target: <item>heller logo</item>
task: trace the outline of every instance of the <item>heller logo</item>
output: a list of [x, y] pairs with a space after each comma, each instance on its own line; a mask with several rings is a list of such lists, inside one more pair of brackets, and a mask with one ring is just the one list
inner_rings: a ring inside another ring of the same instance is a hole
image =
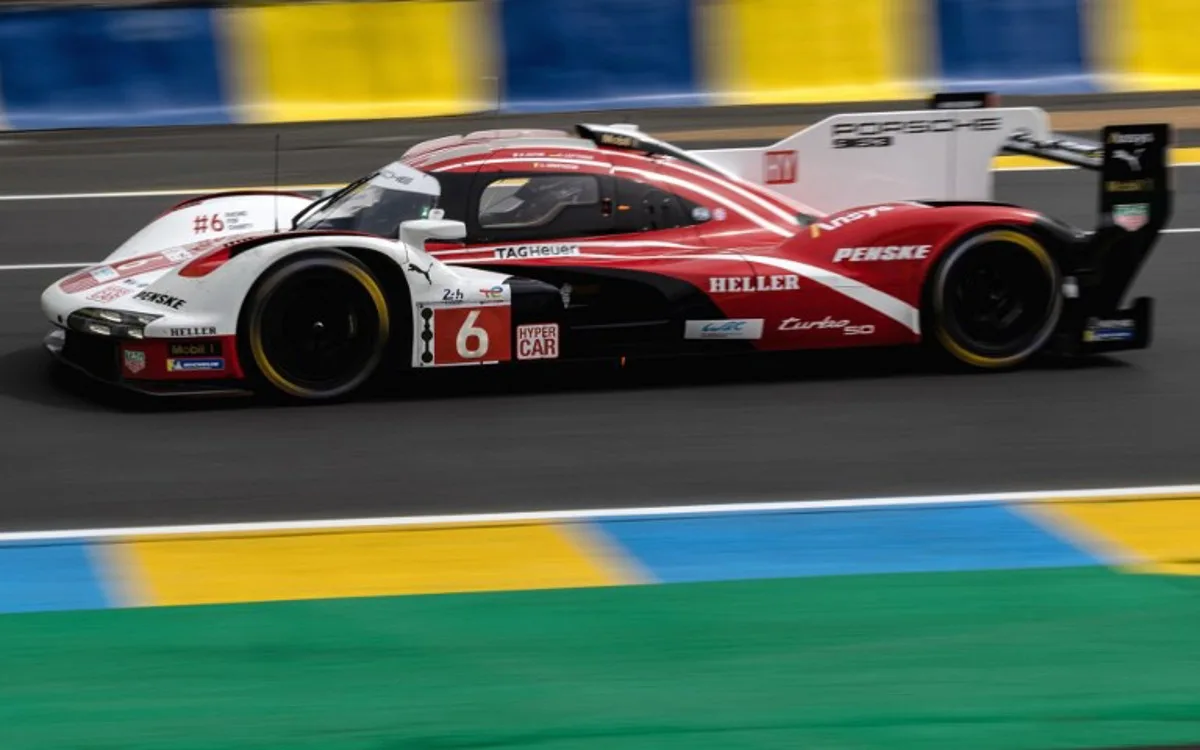
[[185, 337], [191, 337], [212, 336], [216, 335], [216, 327], [187, 327], [185, 328], [169, 328], [169, 335], [176, 338]]
[[918, 260], [927, 258], [932, 245], [911, 245], [909, 246], [881, 246], [846, 248], [840, 248], [836, 251], [833, 259], [836, 264], [845, 261], [853, 262], [872, 261]]
[[745, 293], [795, 290], [799, 289], [798, 276], [794, 275], [773, 275], [771, 276], [741, 277], [718, 277], [710, 278], [709, 293]]

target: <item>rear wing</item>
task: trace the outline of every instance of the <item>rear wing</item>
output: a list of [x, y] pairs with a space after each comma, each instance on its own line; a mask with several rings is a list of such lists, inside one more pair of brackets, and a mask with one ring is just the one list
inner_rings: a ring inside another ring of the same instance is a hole
[[[1115, 311], [1121, 304], [1139, 270], [1170, 218], [1172, 207], [1169, 164], [1170, 128], [1167, 124], [1104, 126], [1099, 142], [1051, 133], [1041, 136], [1022, 130], [1012, 133], [1001, 146], [1004, 153], [1031, 156], [1099, 173], [1099, 215], [1095, 230], [1089, 236], [1074, 271], [1076, 283], [1082, 286], [1088, 311], [1104, 313]], [[937, 110], [986, 109], [996, 101], [994, 95], [986, 93], [951, 93], [934, 95], [929, 106]], [[1149, 300], [1137, 304], [1144, 307], [1146, 339], [1141, 344], [1148, 344], [1149, 304]], [[1094, 341], [1092, 348], [1104, 342]]]
[[993, 159], [1004, 152], [1069, 159], [1072, 166], [1090, 165], [1095, 155], [1092, 144], [1068, 141], [1051, 133], [1047, 112], [1034, 107], [963, 110], [930, 109], [909, 111], [841, 114], [828, 117], [768, 147], [689, 151], [689, 155], [823, 212], [832, 213], [857, 206], [901, 200], [992, 200], [994, 195]]

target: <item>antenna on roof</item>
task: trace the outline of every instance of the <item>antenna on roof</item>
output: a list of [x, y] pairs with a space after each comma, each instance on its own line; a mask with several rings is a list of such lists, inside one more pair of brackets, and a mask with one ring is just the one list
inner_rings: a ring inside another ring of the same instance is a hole
[[275, 135], [274, 146], [274, 176], [273, 180], [274, 210], [274, 233], [279, 233], [279, 211], [278, 206], [279, 184], [279, 163], [280, 141], [280, 135], [277, 131]]

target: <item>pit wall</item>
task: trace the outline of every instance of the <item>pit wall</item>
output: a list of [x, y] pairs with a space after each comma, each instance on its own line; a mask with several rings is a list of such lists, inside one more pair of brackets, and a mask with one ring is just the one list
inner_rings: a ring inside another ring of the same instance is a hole
[[389, 2], [259, 4], [221, 7], [171, 5], [155, 7], [3, 7], [0, 11], [0, 128], [31, 129], [282, 122], [438, 116], [495, 110], [515, 112], [709, 105], [811, 103], [915, 99], [935, 90], [993, 90], [1017, 95], [1200, 89], [1200, 18], [1189, 0], [623, 0], [396, 0]]

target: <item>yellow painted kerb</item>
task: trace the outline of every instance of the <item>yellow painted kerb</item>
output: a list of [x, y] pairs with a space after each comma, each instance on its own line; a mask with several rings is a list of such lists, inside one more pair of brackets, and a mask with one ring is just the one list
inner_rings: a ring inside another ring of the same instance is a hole
[[180, 605], [393, 595], [585, 587], [637, 583], [622, 561], [606, 557], [551, 523], [526, 525], [431, 527], [344, 532], [280, 533], [246, 536], [149, 537], [129, 540], [127, 559], [145, 605]]
[[366, 2], [282, 4], [226, 10], [224, 29], [234, 51], [235, 69], [232, 84], [237, 88], [244, 122], [274, 122], [433, 116], [465, 113], [486, 108], [487, 81], [494, 67], [487, 31], [486, 6], [477, 0], [434, 0], [418, 2]]
[[1098, 17], [1092, 29], [1097, 67], [1103, 72], [1107, 88], [1119, 91], [1172, 90], [1190, 90], [1200, 88], [1200, 45], [1195, 44], [1200, 32], [1200, 15], [1195, 0], [1123, 0], [1097, 4]]
[[916, 62], [910, 55], [923, 47], [915, 37], [922, 25], [918, 3], [911, 0], [739, 0], [719, 0], [708, 5], [701, 15], [702, 29], [698, 37], [710, 88], [716, 92], [720, 104], [793, 103], [917, 98], [919, 94], [910, 84]]
[[1097, 501], [1063, 501], [1039, 505], [1035, 512], [1052, 523], [1056, 521], [1084, 530], [1113, 549], [1139, 561], [1123, 567], [1133, 572], [1200, 575], [1200, 498], [1190, 497], [1138, 498]]

